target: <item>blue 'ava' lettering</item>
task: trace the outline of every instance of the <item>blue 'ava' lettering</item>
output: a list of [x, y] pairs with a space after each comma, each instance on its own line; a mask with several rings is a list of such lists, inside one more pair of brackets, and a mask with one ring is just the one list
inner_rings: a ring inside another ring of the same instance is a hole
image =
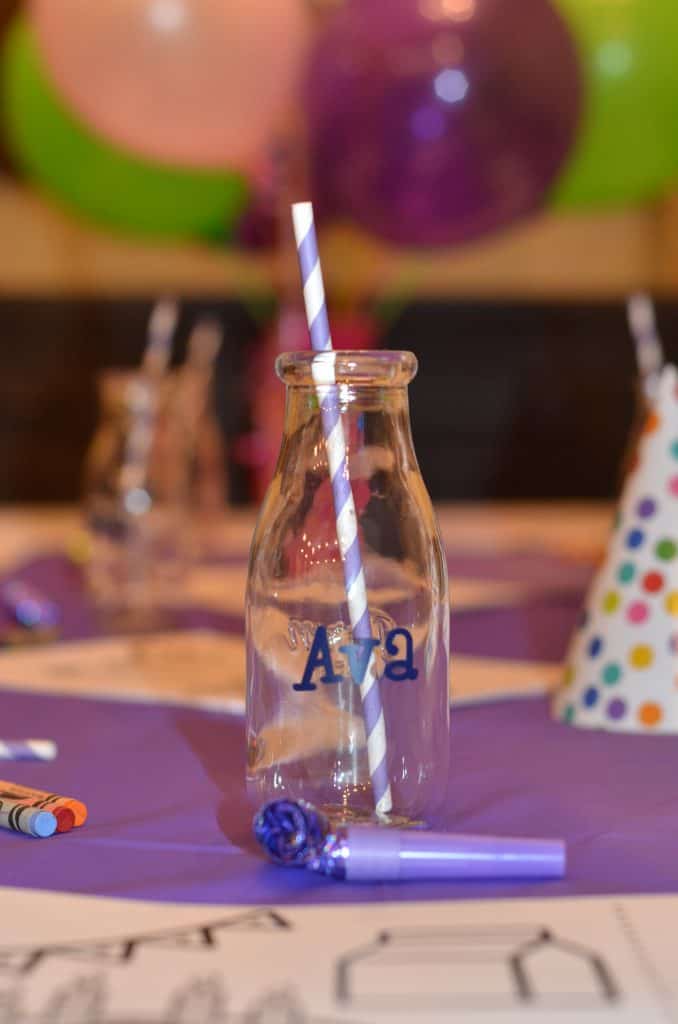
[[364, 679], [371, 654], [373, 649], [379, 645], [379, 640], [371, 638], [365, 638], [353, 643], [344, 645], [339, 648], [339, 651], [347, 656], [352, 677], [355, 684], [361, 685]]
[[[407, 629], [399, 627], [391, 630], [385, 635], [384, 648], [387, 659], [383, 669], [385, 678], [394, 681], [416, 680], [419, 674], [414, 664], [414, 651], [412, 635]], [[326, 626], [318, 626], [315, 631], [301, 682], [293, 684], [294, 691], [309, 692], [318, 689], [313, 677], [317, 670], [322, 669], [324, 673], [318, 677], [322, 684], [336, 684], [344, 681], [344, 676], [334, 670]], [[354, 642], [339, 647], [339, 651], [346, 656], [354, 684], [362, 685], [374, 649], [380, 645], [376, 638], [362, 638]], [[404, 639], [404, 651], [401, 650], [402, 644], [397, 643], [400, 637]]]
[[320, 677], [320, 681], [327, 684], [343, 682], [343, 677], [335, 673], [332, 662], [326, 627], [318, 626], [316, 630], [305, 668], [301, 683], [293, 684], [293, 690], [298, 691], [312, 691], [318, 689], [312, 681], [313, 674], [319, 668], [324, 668], [324, 675]]
[[418, 670], [414, 667], [413, 656], [413, 643], [411, 633], [402, 627], [391, 630], [387, 635], [385, 645], [386, 653], [392, 656], [399, 654], [398, 645], [394, 642], [397, 637], [402, 636], [405, 640], [405, 657], [392, 660], [385, 665], [385, 674], [387, 678], [394, 681], [415, 680], [418, 676]]

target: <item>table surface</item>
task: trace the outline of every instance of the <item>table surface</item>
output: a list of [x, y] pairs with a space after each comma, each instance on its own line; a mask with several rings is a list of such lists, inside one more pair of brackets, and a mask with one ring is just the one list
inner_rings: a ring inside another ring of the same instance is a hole
[[[586, 560], [596, 556], [604, 543], [610, 522], [611, 508], [607, 503], [585, 502], [563, 503], [458, 504], [437, 506], [438, 518], [445, 543], [450, 547], [465, 548], [488, 554], [493, 552], [540, 551]], [[10, 565], [41, 550], [52, 550], [70, 542], [80, 525], [78, 510], [71, 506], [10, 506], [0, 507], [0, 564]], [[210, 527], [210, 537], [224, 552], [245, 557], [255, 521], [255, 513], [248, 509], [233, 509], [223, 520]]]
[[[678, 746], [672, 737], [631, 736], [575, 730], [551, 719], [545, 698], [496, 701], [453, 711], [449, 794], [439, 827], [468, 832], [564, 837], [568, 842], [569, 871], [562, 882], [386, 885], [370, 886], [340, 885], [299, 872], [283, 872], [261, 861], [251, 843], [249, 807], [243, 785], [244, 742], [242, 717], [183, 706], [37, 694], [16, 688], [0, 690], [0, 710], [5, 736], [46, 735], [58, 740], [61, 754], [54, 764], [11, 764], [3, 770], [14, 780], [80, 797], [88, 803], [91, 818], [83, 829], [43, 842], [3, 832], [3, 884], [113, 896], [197, 902], [261, 903], [539, 896], [678, 891], [678, 846], [671, 813], [677, 800]], [[468, 580], [529, 583], [530, 589], [504, 605], [476, 603], [452, 612], [453, 651], [491, 662], [509, 678], [516, 660], [556, 664], [562, 658], [593, 563], [603, 549], [610, 510], [602, 507], [443, 508], [440, 518], [453, 574]], [[81, 636], [87, 617], [76, 569], [64, 555], [78, 521], [71, 510], [5, 510], [0, 513], [0, 547], [5, 575], [26, 575], [55, 587], [72, 617], [71, 638]], [[236, 514], [215, 530], [224, 565], [242, 565], [253, 521], [250, 514]], [[195, 606], [179, 624], [190, 627], [206, 623], [237, 635], [243, 630], [242, 609], [223, 613]]]

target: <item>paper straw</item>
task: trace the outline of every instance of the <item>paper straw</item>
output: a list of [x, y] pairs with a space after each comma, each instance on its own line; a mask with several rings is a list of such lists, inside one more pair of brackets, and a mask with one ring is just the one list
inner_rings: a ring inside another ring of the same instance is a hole
[[220, 321], [214, 317], [205, 316], [198, 322], [193, 330], [189, 339], [186, 366], [192, 371], [211, 376], [213, 369], [223, 342], [223, 331]]
[[53, 740], [27, 739], [25, 740], [0, 740], [0, 760], [11, 760], [22, 761], [26, 760], [51, 761], [57, 757], [57, 745]]
[[216, 318], [204, 317], [196, 325], [189, 338], [187, 360], [181, 372], [179, 402], [184, 420], [188, 424], [194, 441], [202, 417], [208, 405], [214, 369], [223, 341], [223, 328]]
[[[337, 537], [342, 560], [349, 616], [355, 642], [372, 639], [365, 581], [358, 532], [356, 511], [348, 470], [345, 441], [335, 374], [335, 355], [333, 351], [314, 221], [312, 203], [305, 202], [292, 204], [292, 215], [302, 280], [306, 313], [313, 351], [319, 354], [312, 360], [312, 374], [318, 397], [327, 452], [335, 512]], [[372, 650], [360, 688], [367, 743], [367, 756], [377, 815], [387, 815], [393, 807], [386, 761], [386, 731], [376, 670], [376, 659]]]
[[644, 293], [637, 293], [630, 296], [627, 301], [627, 313], [629, 326], [634, 342], [638, 369], [646, 398], [651, 404], [656, 398], [659, 379], [664, 362], [663, 346], [657, 329], [654, 305], [650, 297]]
[[159, 300], [153, 308], [149, 322], [146, 348], [143, 356], [142, 371], [152, 377], [161, 378], [166, 372], [171, 356], [173, 338], [176, 331], [179, 315], [179, 307], [175, 300], [165, 298]]
[[176, 302], [170, 299], [161, 299], [154, 306], [149, 321], [146, 344], [140, 370], [140, 380], [133, 382], [132, 421], [127, 439], [124, 461], [120, 476], [120, 489], [124, 496], [145, 486], [149, 460], [153, 439], [160, 388], [171, 358], [173, 341], [179, 317], [179, 308]]

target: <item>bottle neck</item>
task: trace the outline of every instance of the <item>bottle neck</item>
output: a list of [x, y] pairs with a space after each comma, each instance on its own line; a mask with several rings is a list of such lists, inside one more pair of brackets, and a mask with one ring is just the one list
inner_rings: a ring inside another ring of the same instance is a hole
[[[410, 410], [407, 387], [358, 387], [351, 385], [338, 385], [338, 396], [343, 434], [351, 479], [372, 477], [380, 472], [410, 472], [418, 470], [410, 425]], [[313, 387], [296, 386], [287, 388], [285, 427], [279, 467], [283, 472], [297, 472], [302, 460], [306, 470], [322, 474], [327, 472], [327, 454], [324, 425], [317, 393]]]
[[[368, 414], [374, 421], [404, 418], [409, 426], [409, 405], [407, 387], [381, 387], [338, 384], [336, 388], [342, 419], [346, 423]], [[288, 386], [286, 390], [286, 412], [285, 429], [293, 429], [307, 422], [310, 417], [319, 415], [318, 393], [313, 386]]]

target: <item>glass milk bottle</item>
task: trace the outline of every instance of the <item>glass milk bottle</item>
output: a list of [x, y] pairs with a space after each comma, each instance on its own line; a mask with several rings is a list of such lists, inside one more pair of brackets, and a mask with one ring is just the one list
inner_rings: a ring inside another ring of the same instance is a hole
[[[312, 373], [313, 353], [280, 355], [275, 369], [286, 386], [285, 424], [278, 464], [261, 511], [251, 548], [247, 596], [247, 778], [249, 795], [256, 807], [269, 799], [308, 799], [337, 821], [377, 819], [386, 824], [429, 823], [446, 794], [449, 748], [448, 662], [449, 654], [449, 614], [447, 569], [434, 512], [417, 464], [410, 429], [407, 386], [418, 369], [415, 356], [407, 352], [336, 351], [332, 392], [346, 456], [338, 474], [331, 478], [323, 421]], [[340, 517], [341, 545], [338, 539], [336, 511], [337, 483], [351, 487], [357, 520], [357, 537], [344, 507]], [[367, 606], [360, 621], [356, 619], [361, 593]]]
[[112, 615], [130, 617], [129, 625], [154, 625], [160, 606], [175, 597], [188, 568], [188, 481], [191, 441], [185, 419], [175, 400], [176, 378], [168, 376], [158, 391], [144, 375], [130, 371], [112, 370], [104, 372], [99, 383], [101, 418], [85, 460], [83, 510], [92, 550], [86, 567], [89, 589], [97, 605]]

